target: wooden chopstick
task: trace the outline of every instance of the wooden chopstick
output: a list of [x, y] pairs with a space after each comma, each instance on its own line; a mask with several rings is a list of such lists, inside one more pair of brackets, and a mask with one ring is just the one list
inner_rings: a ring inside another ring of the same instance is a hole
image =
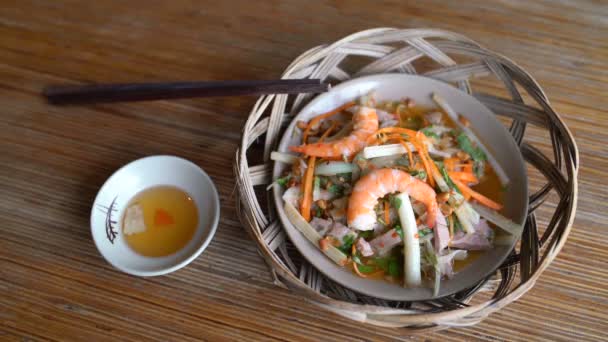
[[172, 99], [202, 97], [234, 96], [251, 95], [278, 94], [317, 93], [327, 92], [330, 86], [318, 79], [295, 79], [291, 80], [262, 80], [228, 81], [184, 82], [154, 83], [105, 84], [80, 86], [64, 85], [50, 86], [44, 89], [43, 94], [50, 103], [58, 105], [96, 103], [143, 101], [166, 99]]

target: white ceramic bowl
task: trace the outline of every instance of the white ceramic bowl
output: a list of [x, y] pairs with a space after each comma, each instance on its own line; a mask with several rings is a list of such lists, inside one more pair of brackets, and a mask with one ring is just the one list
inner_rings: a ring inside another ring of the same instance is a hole
[[[154, 276], [169, 273], [185, 266], [202, 253], [214, 236], [219, 220], [220, 206], [218, 193], [210, 177], [198, 166], [184, 159], [172, 156], [150, 156], [132, 162], [117, 170], [103, 185], [95, 199], [91, 213], [91, 230], [94, 241], [99, 251], [106, 260], [116, 268], [127, 273], [139, 276]], [[162, 185], [176, 187], [188, 193], [193, 199], [198, 211], [199, 223], [194, 236], [185, 247], [170, 255], [162, 257], [146, 257], [135, 252], [127, 245], [122, 232], [122, 217], [126, 206], [133, 196], [145, 189]]]
[[[498, 121], [490, 110], [474, 98], [446, 83], [424, 77], [400, 74], [382, 74], [354, 79], [340, 84], [327, 93], [320, 95], [310, 102], [292, 121], [281, 140], [278, 150], [286, 153], [290, 145], [300, 145], [301, 137], [299, 132], [294, 132], [296, 122], [300, 120], [307, 121], [311, 118], [374, 91], [379, 101], [409, 98], [421, 106], [437, 107], [431, 99], [431, 94], [436, 93], [442, 97], [459, 113], [469, 119], [472, 129], [497, 160], [509, 177], [510, 183], [505, 195], [505, 214], [523, 227], [527, 210], [527, 181], [523, 159], [516, 143], [503, 125]], [[274, 186], [274, 198], [280, 218], [289, 237], [301, 254], [314, 266], [328, 277], [346, 287], [361, 293], [382, 299], [410, 301], [434, 299], [431, 289], [425, 288], [408, 289], [383, 281], [360, 278], [349, 271], [336, 265], [302, 235], [291, 223], [286, 216], [283, 209], [284, 203], [281, 197], [284, 190]], [[446, 296], [472, 286], [495, 270], [509, 254], [521, 234], [521, 228], [519, 234], [508, 239], [509, 243], [495, 247], [485, 253], [449, 280], [442, 280], [438, 297]], [[273, 179], [279, 177], [288, 165], [276, 162], [273, 171]]]

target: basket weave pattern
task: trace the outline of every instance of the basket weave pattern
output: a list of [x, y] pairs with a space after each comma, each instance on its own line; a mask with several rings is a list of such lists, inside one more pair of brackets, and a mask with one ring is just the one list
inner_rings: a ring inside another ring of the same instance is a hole
[[[272, 95], [260, 97], [251, 112], [243, 130], [242, 146], [237, 150], [234, 167], [237, 180], [237, 208], [242, 224], [257, 243], [261, 254], [267, 262], [277, 285], [287, 287], [322, 307], [354, 320], [382, 326], [407, 328], [418, 332], [457, 326], [473, 325], [521, 296], [529, 290], [561, 249], [569, 233], [574, 216], [577, 194], [578, 151], [572, 136], [538, 84], [527, 72], [508, 59], [484, 48], [464, 36], [450, 32], [432, 29], [402, 29], [380, 28], [355, 33], [334, 43], [315, 47], [296, 58], [283, 74], [283, 78], [315, 78], [338, 82], [363, 75], [392, 72], [415, 74], [420, 72], [413, 64], [426, 61], [431, 62], [437, 68], [423, 71], [422, 75], [457, 85], [463, 91], [474, 96], [497, 114], [512, 120], [509, 130], [520, 146], [523, 157], [530, 166], [538, 170], [546, 178], [546, 184], [530, 196], [530, 208], [520, 244], [492, 276], [480, 281], [476, 286], [447, 297], [425, 302], [395, 302], [376, 299], [353, 292], [326, 278], [299, 255], [285, 234], [275, 212], [269, 193], [263, 191], [271, 181], [272, 163], [269, 158], [286, 126], [301, 107], [311, 99], [311, 95]], [[483, 76], [495, 77], [503, 84], [511, 98], [503, 98], [481, 93], [473, 93], [470, 81]], [[547, 156], [524, 140], [527, 125], [532, 125], [549, 132], [553, 155]], [[537, 228], [535, 212], [544, 202], [551, 190], [558, 194], [557, 206], [548, 209], [552, 214], [542, 235]], [[252, 153], [247, 152], [257, 147], [263, 148], [263, 159], [259, 164], [251, 165]], [[349, 60], [363, 57], [368, 63], [348, 71]], [[466, 58], [472, 61], [458, 65], [453, 58]], [[484, 291], [485, 295], [471, 305], [473, 298]], [[535, 103], [525, 104], [524, 94]], [[516, 85], [526, 92], [521, 94]]]

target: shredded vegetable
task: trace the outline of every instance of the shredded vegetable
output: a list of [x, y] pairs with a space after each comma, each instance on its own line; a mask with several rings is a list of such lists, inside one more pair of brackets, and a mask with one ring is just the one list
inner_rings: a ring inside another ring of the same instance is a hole
[[316, 158], [315, 156], [309, 158], [306, 171], [304, 176], [304, 180], [302, 184], [302, 191], [303, 195], [301, 204], [300, 211], [302, 215], [306, 221], [310, 221], [311, 217], [310, 211], [313, 197], [313, 188], [314, 170]]
[[339, 174], [344, 173], [349, 173], [353, 172], [354, 167], [352, 163], [343, 162], [335, 161], [329, 161], [320, 164], [316, 166], [315, 171], [316, 175], [326, 176], [330, 176]]
[[408, 193], [402, 193], [397, 196], [401, 202], [398, 212], [400, 218], [401, 226], [403, 230], [404, 252], [404, 275], [405, 285], [409, 287], [421, 286], [420, 253], [418, 230], [414, 213]]
[[312, 243], [317, 246], [332, 260], [337, 264], [341, 266], [345, 265], [347, 261], [347, 256], [334, 246], [328, 245], [326, 249], [321, 249], [319, 242], [323, 237], [299, 214], [298, 210], [286, 201], [284, 209], [287, 216], [292, 224]]
[[389, 144], [385, 145], [370, 146], [363, 148], [363, 158], [368, 159], [386, 156], [397, 155], [402, 155], [407, 152], [408, 147], [410, 152], [415, 148], [410, 144], [406, 144], [407, 148], [402, 144]]
[[297, 156], [287, 153], [273, 151], [270, 156], [271, 160], [272, 160], [288, 164], [292, 164], [298, 159]]
[[494, 224], [505, 231], [512, 235], [516, 236], [520, 235], [523, 229], [523, 225], [518, 224], [507, 218], [495, 211], [478, 204], [472, 203], [471, 205], [481, 216]]
[[[466, 250], [485, 250], [497, 244], [508, 244], [521, 234], [521, 226], [497, 212], [504, 204], [493, 200], [502, 189], [495, 178], [506, 184], [496, 161], [471, 130], [466, 120], [458, 120], [458, 115], [441, 97], [433, 96], [440, 109], [421, 109], [409, 100], [377, 102], [371, 94], [360, 100], [366, 105], [357, 107], [351, 102], [304, 122], [298, 122], [298, 127], [303, 130], [302, 145], [287, 147], [299, 155], [273, 152], [270, 158], [278, 163], [290, 164], [272, 183], [276, 189], [284, 190], [285, 210], [289, 219], [304, 236], [336, 263], [346, 267], [361, 278], [384, 279], [407, 287], [430, 286], [435, 296], [441, 294], [442, 278], [454, 276], [453, 259], [470, 260]], [[495, 225], [510, 234], [494, 233]], [[336, 115], [347, 109], [355, 115]], [[330, 133], [338, 127], [339, 132], [330, 138]]]
[[448, 174], [450, 178], [465, 182], [472, 183], [478, 183], [479, 179], [472, 173], [466, 172], [459, 172], [453, 171], [455, 172], [448, 172]]
[[502, 209], [502, 205], [473, 190], [460, 181], [454, 180], [453, 181], [464, 194], [468, 195], [482, 204], [492, 209], [498, 210]]
[[507, 185], [509, 182], [508, 176], [504, 170], [492, 155], [488, 151], [478, 138], [473, 133], [470, 129], [461, 123], [458, 119], [459, 116], [457, 114], [446, 101], [437, 94], [433, 94], [432, 98], [459, 127], [466, 134], [468, 138], [472, 139], [477, 146], [484, 154], [488, 162], [492, 167], [496, 173], [500, 181], [503, 186]]
[[[315, 156], [310, 156], [308, 162], [307, 167], [302, 185], [302, 189], [303, 195], [301, 207], [301, 213], [306, 221], [310, 221], [311, 215], [310, 211], [313, 198], [313, 183], [316, 158]], [[327, 137], [336, 126], [335, 121], [326, 131], [321, 137], [318, 141], [323, 141], [323, 139]]]
[[329, 112], [319, 115], [312, 119], [306, 127], [303, 134], [303, 138], [302, 139], [304, 143], [307, 143], [308, 139], [308, 135], [309, 135], [312, 128], [316, 125], [321, 122], [321, 120], [325, 119], [340, 113], [345, 110], [355, 105], [355, 103], [353, 102], [349, 102]]

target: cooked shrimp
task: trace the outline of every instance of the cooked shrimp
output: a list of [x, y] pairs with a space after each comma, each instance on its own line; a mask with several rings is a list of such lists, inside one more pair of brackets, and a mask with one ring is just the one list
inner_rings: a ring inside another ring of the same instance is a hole
[[378, 130], [378, 118], [375, 109], [366, 107], [361, 107], [353, 117], [353, 129], [350, 135], [343, 138], [328, 142], [308, 144], [299, 146], [289, 146], [290, 150], [294, 152], [299, 152], [311, 156], [326, 158], [341, 158], [345, 157], [349, 158], [360, 151], [366, 146], [366, 141], [374, 132]]
[[435, 222], [437, 209], [436, 194], [434, 190], [426, 183], [412, 176], [407, 172], [395, 169], [385, 168], [375, 170], [360, 179], [356, 184], [350, 197], [347, 214], [348, 225], [353, 228], [360, 230], [372, 230], [377, 220], [376, 214], [373, 208], [378, 204], [378, 199], [383, 197], [388, 194], [395, 192], [406, 192], [413, 198], [421, 202], [426, 206], [427, 212], [427, 225], [433, 229]]

